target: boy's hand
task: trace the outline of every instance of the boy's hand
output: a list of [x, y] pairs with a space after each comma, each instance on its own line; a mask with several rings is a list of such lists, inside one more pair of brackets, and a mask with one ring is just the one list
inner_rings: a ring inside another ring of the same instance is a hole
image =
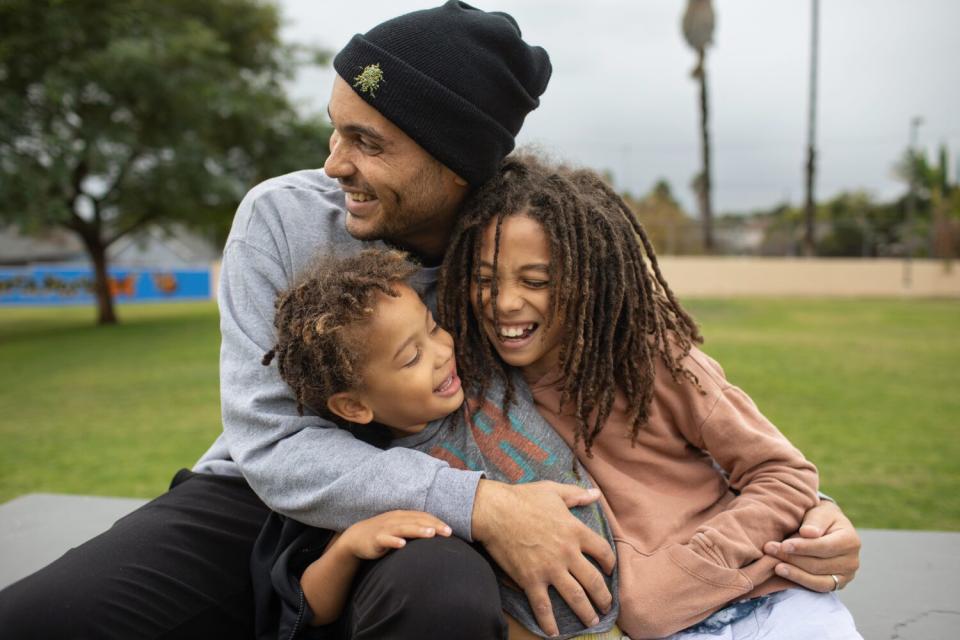
[[402, 548], [406, 543], [406, 539], [433, 537], [438, 534], [445, 537], [451, 535], [451, 528], [431, 514], [414, 511], [391, 511], [356, 523], [334, 538], [327, 550], [307, 567], [300, 579], [301, 588], [313, 614], [310, 625], [322, 625], [332, 623], [342, 613], [352, 581], [362, 560], [378, 559], [391, 550]]
[[430, 538], [439, 535], [446, 537], [450, 536], [452, 532], [451, 528], [431, 514], [415, 511], [402, 511], [398, 510], [384, 513], [355, 524], [344, 531], [337, 542], [357, 558], [368, 560], [378, 559], [391, 550], [404, 547], [407, 539]]

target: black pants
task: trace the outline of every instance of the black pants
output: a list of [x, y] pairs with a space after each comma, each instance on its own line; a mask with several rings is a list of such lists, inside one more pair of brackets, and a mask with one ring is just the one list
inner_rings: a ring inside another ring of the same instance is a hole
[[[13, 640], [130, 639], [246, 639], [254, 637], [253, 602], [249, 565], [251, 549], [269, 512], [243, 479], [191, 473], [185, 470], [176, 475], [170, 491], [116, 522], [108, 531], [70, 551], [47, 567], [0, 592], [0, 637]], [[450, 562], [449, 554], [423, 553], [429, 545], [413, 545], [371, 565], [358, 580], [348, 611], [350, 629], [364, 638], [505, 637], [495, 581], [491, 586], [492, 574], [477, 576], [476, 552], [461, 555], [469, 560]], [[454, 621], [443, 615], [452, 596], [461, 599], [469, 593], [469, 605], [456, 609]], [[436, 621], [442, 620], [445, 628], [434, 633]], [[464, 633], [448, 627], [459, 623]]]

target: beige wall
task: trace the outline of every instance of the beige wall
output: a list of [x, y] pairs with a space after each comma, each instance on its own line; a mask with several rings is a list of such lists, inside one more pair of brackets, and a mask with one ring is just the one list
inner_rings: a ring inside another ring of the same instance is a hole
[[[746, 258], [738, 257], [684, 257], [666, 256], [660, 258], [661, 269], [670, 285], [678, 295], [704, 297], [749, 296], [835, 296], [842, 297], [875, 296], [960, 297], [960, 264], [946, 272], [942, 261], [916, 260], [912, 261], [910, 286], [904, 285], [904, 261], [892, 259], [861, 260], [857, 259]], [[212, 289], [215, 298], [220, 269], [219, 261], [211, 267]]]
[[748, 296], [834, 296], [842, 297], [875, 296], [960, 297], [960, 263], [947, 271], [942, 261], [926, 260], [912, 260], [910, 268], [910, 284], [904, 283], [905, 261], [897, 259], [825, 259], [729, 257], [685, 257], [665, 256], [660, 259], [661, 269], [668, 282], [678, 295], [703, 297]]

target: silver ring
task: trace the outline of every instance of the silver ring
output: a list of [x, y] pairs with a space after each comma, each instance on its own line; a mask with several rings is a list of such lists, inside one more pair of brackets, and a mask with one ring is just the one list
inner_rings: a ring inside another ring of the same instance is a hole
[[835, 585], [832, 591], [838, 591], [840, 588], [840, 581], [836, 574], [830, 574], [830, 576], [833, 580]]

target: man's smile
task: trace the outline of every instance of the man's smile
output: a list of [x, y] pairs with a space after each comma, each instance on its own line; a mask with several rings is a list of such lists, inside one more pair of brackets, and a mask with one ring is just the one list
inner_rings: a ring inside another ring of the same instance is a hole
[[370, 194], [359, 192], [347, 192], [347, 197], [351, 200], [355, 202], [365, 202], [376, 199], [376, 197]]

